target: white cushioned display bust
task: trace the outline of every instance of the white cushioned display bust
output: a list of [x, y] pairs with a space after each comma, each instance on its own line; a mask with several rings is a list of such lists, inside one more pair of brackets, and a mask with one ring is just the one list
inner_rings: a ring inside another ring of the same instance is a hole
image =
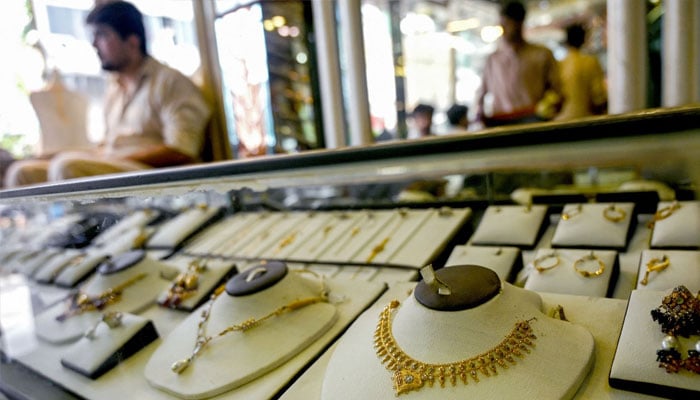
[[[582, 327], [548, 317], [541, 312], [541, 300], [538, 295], [499, 281], [495, 273], [482, 267], [456, 266], [435, 272], [437, 290], [421, 281], [412, 295], [400, 303], [394, 301], [381, 312], [375, 306], [360, 317], [340, 340], [329, 361], [322, 387], [322, 399], [394, 399], [400, 391], [405, 399], [568, 399], [575, 394], [593, 364], [594, 338]], [[503, 369], [498, 361], [489, 362], [491, 355], [509, 366]], [[486, 274], [472, 275], [476, 269], [487, 270]], [[464, 295], [466, 287], [473, 295]], [[447, 289], [450, 295], [439, 295]]]
[[172, 275], [176, 272], [175, 268], [147, 257], [143, 251], [136, 250], [126, 253], [100, 264], [97, 273], [85, 282], [76, 293], [72, 293], [67, 299], [58, 303], [42, 312], [35, 319], [37, 337], [52, 343], [63, 343], [77, 339], [101, 317], [100, 311], [121, 311], [127, 313], [137, 313], [154, 303], [155, 299], [168, 283], [161, 275]]
[[338, 318], [335, 306], [327, 303], [327, 289], [321, 277], [316, 275], [306, 279], [306, 271], [288, 271], [286, 265], [280, 262], [267, 262], [252, 267], [231, 279], [226, 285], [226, 290], [215, 295], [198, 310], [194, 312], [168, 335], [152, 356], [145, 367], [145, 377], [151, 385], [177, 397], [188, 399], [201, 399], [234, 389], [252, 381], [284, 363], [306, 348], [333, 325]]

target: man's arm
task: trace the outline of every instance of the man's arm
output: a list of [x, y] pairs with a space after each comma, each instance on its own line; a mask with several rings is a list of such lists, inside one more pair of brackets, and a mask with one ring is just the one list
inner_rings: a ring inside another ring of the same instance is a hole
[[485, 96], [488, 91], [487, 83], [490, 67], [490, 56], [484, 67], [482, 74], [482, 81], [476, 93], [475, 106], [475, 118], [477, 122], [484, 123], [484, 100]]
[[187, 164], [191, 163], [195, 161], [192, 157], [179, 151], [162, 144], [147, 147], [140, 151], [128, 155], [126, 158], [130, 160], [146, 164], [156, 168]]

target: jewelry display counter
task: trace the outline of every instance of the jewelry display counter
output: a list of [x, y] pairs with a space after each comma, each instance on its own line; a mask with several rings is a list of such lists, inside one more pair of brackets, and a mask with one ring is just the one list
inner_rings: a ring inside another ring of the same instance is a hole
[[[526, 389], [529, 397], [634, 399], [663, 394], [658, 387], [668, 387], [683, 394], [700, 392], [700, 376], [692, 371], [693, 355], [682, 354], [679, 371], [667, 373], [647, 347], [641, 354], [633, 343], [649, 344], [634, 327], [654, 328], [651, 317], [633, 317], [683, 284], [697, 297], [700, 244], [697, 194], [700, 177], [700, 108], [681, 108], [555, 124], [543, 124], [342, 149], [82, 179], [0, 192], [0, 351], [0, 391], [12, 398], [258, 398], [315, 399], [351, 397], [394, 398], [400, 385], [403, 398], [487, 394], [512, 399]], [[466, 264], [488, 268], [501, 289], [488, 301], [466, 311], [427, 310], [412, 298], [415, 286], [428, 285], [443, 299], [458, 288], [443, 275], [459, 274]], [[392, 366], [375, 352], [373, 337], [380, 315], [393, 322], [382, 325], [384, 348], [398, 360], [410, 355], [420, 368], [439, 370], [423, 374], [433, 383], [416, 390], [405, 389], [423, 375]], [[512, 364], [488, 366], [464, 378], [456, 371], [483, 357], [503, 353], [512, 339], [533, 341]], [[117, 220], [93, 233], [84, 216], [110, 212]], [[485, 333], [470, 324], [488, 312], [504, 323]], [[274, 282], [237, 297], [235, 287], [255, 285], [258, 280]], [[698, 338], [693, 332], [676, 346], [685, 353]], [[562, 367], [551, 366], [554, 354], [567, 354], [576, 359], [561, 358]], [[80, 231], [80, 248], [68, 246]], [[645, 365], [641, 375], [627, 360]], [[402, 306], [381, 311], [395, 299]], [[277, 264], [286, 272], [274, 279]], [[430, 263], [436, 271], [431, 276], [424, 267]], [[506, 318], [515, 308], [518, 319]]]

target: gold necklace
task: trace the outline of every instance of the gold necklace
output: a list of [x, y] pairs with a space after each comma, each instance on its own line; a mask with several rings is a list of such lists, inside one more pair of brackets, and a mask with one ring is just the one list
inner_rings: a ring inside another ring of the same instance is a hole
[[225, 290], [225, 285], [219, 286], [212, 295], [208, 303], [204, 308], [201, 313], [200, 321], [198, 323], [195, 345], [190, 355], [186, 358], [175, 362], [171, 365], [171, 369], [174, 373], [179, 374], [183, 372], [195, 359], [210, 342], [227, 334], [233, 332], [245, 332], [258, 326], [268, 319], [290, 312], [318, 303], [328, 301], [328, 290], [323, 277], [310, 270], [299, 270], [293, 272], [300, 273], [309, 273], [321, 280], [321, 290], [318, 296], [295, 300], [276, 309], [262, 317], [256, 319], [252, 317], [238, 324], [230, 325], [214, 335], [206, 335], [206, 326], [210, 316], [211, 310], [216, 299]]
[[394, 338], [392, 331], [392, 311], [399, 307], [399, 302], [394, 300], [381, 311], [374, 337], [374, 345], [377, 356], [388, 370], [393, 373], [393, 387], [397, 395], [420, 389], [427, 383], [431, 388], [437, 379], [441, 388], [445, 388], [445, 382], [449, 380], [452, 386], [456, 385], [458, 377], [466, 386], [470, 376], [475, 382], [479, 382], [479, 374], [488, 377], [498, 374], [498, 366], [507, 369], [509, 363], [516, 364], [515, 356], [522, 358], [534, 347], [535, 336], [529, 322], [534, 319], [516, 322], [515, 327], [500, 343], [491, 349], [479, 355], [466, 359], [449, 363], [437, 364], [424, 363], [411, 357], [402, 350]]
[[196, 293], [199, 287], [199, 275], [207, 270], [207, 266], [206, 261], [201, 264], [199, 258], [190, 262], [186, 271], [179, 274], [172, 282], [167, 291], [166, 298], [158, 303], [164, 307], [175, 308], [183, 301]]
[[121, 300], [123, 291], [130, 286], [134, 284], [147, 276], [147, 273], [141, 273], [125, 281], [118, 285], [104, 291], [95, 296], [90, 296], [80, 291], [75, 292], [70, 300], [69, 308], [57, 317], [55, 319], [61, 322], [70, 317], [81, 314], [88, 311], [101, 310], [108, 306]]

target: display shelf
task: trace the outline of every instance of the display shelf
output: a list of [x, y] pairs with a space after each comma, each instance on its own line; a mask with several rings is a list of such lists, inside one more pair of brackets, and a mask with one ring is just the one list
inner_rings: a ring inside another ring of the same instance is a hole
[[[403, 208], [413, 213], [470, 210], [456, 225], [440, 230], [441, 236], [422, 230], [428, 224], [416, 223], [411, 234], [400, 232], [399, 225], [388, 222], [384, 228], [417, 239], [400, 248], [391, 242], [368, 263], [367, 251], [360, 256], [329, 260], [301, 252], [316, 246], [280, 247], [284, 239], [303, 227], [297, 223], [282, 227], [287, 233], [260, 240], [243, 256], [235, 250], [249, 242], [227, 244], [246, 224], [207, 229], [183, 240], [170, 261], [185, 257], [207, 257], [243, 269], [268, 257], [288, 260], [290, 269], [308, 269], [340, 283], [352, 300], [361, 300], [343, 322], [348, 327], [366, 307], [374, 307], [376, 298], [386, 283], [405, 291], [419, 279], [418, 268], [428, 262], [441, 269], [456, 246], [471, 245], [470, 239], [490, 206], [525, 206], [532, 200], [548, 206], [541, 231], [536, 229], [535, 245], [512, 244], [522, 257], [522, 268], [512, 280], [516, 286], [524, 286], [538, 250], [551, 248], [563, 207], [570, 202], [624, 202], [639, 206], [627, 246], [618, 250], [619, 276], [609, 298], [541, 293], [547, 307], [562, 303], [571, 321], [587, 328], [596, 340], [595, 363], [575, 398], [637, 399], [645, 396], [610, 388], [606, 381], [629, 296], [638, 280], [641, 253], [650, 249], [651, 229], [646, 226], [653, 216], [650, 192], [656, 192], [654, 199], [692, 201], [700, 194], [700, 107], [688, 107], [584, 119], [565, 123], [546, 123], [494, 129], [473, 134], [444, 136], [355, 147], [95, 177], [0, 191], [0, 239], [9, 246], [0, 250], [0, 260], [14, 262], [28, 249], [54, 251], [42, 246], [43, 230], [59, 217], [107, 208], [120, 210], [122, 216], [146, 207], [162, 208], [166, 213], [204, 204], [223, 209], [221, 222], [231, 224], [249, 213], [278, 212], [309, 212], [328, 215], [365, 212], [392, 213]], [[1, 354], [12, 356], [1, 363], [0, 390], [15, 398], [70, 398], [74, 396], [109, 398], [127, 393], [132, 397], [171, 398], [147, 384], [141, 369], [163, 339], [157, 340], [94, 382], [87, 382], [47, 360], [58, 360], [62, 349], [30, 336], [37, 346], [28, 353], [16, 353], [7, 313], [2, 312]], [[275, 371], [272, 386], [221, 394], [220, 398], [256, 397], [315, 398], [316, 383], [308, 377], [323, 377], [323, 364], [345, 327], [341, 327], [332, 335], [315, 345], [293, 372]], [[37, 315], [59, 301], [69, 291], [29, 280], [24, 290], [31, 299], [30, 313]], [[150, 307], [139, 315], [153, 320], [162, 339], [187, 317], [190, 312]], [[414, 182], [440, 182], [444, 190], [427, 202], [400, 200], [402, 191]], [[17, 280], [18, 275], [0, 266], [0, 283]], [[354, 288], [377, 288], [365, 297], [352, 295]], [[20, 293], [3, 285], [1, 305], [11, 304], [3, 296]], [[167, 224], [161, 220], [149, 226], [154, 232]], [[424, 250], [440, 240], [440, 251]], [[151, 249], [148, 255], [168, 264], [168, 253], [162, 261]], [[38, 379], [41, 383], [35, 390], [26, 382]], [[128, 237], [135, 232], [125, 229], [119, 236]], [[316, 360], [314, 366], [302, 375], [301, 371]], [[308, 238], [324, 236], [303, 231]], [[379, 248], [376, 240], [365, 250]], [[25, 364], [41, 374], [26, 371]], [[526, 191], [534, 196], [518, 196]]]

